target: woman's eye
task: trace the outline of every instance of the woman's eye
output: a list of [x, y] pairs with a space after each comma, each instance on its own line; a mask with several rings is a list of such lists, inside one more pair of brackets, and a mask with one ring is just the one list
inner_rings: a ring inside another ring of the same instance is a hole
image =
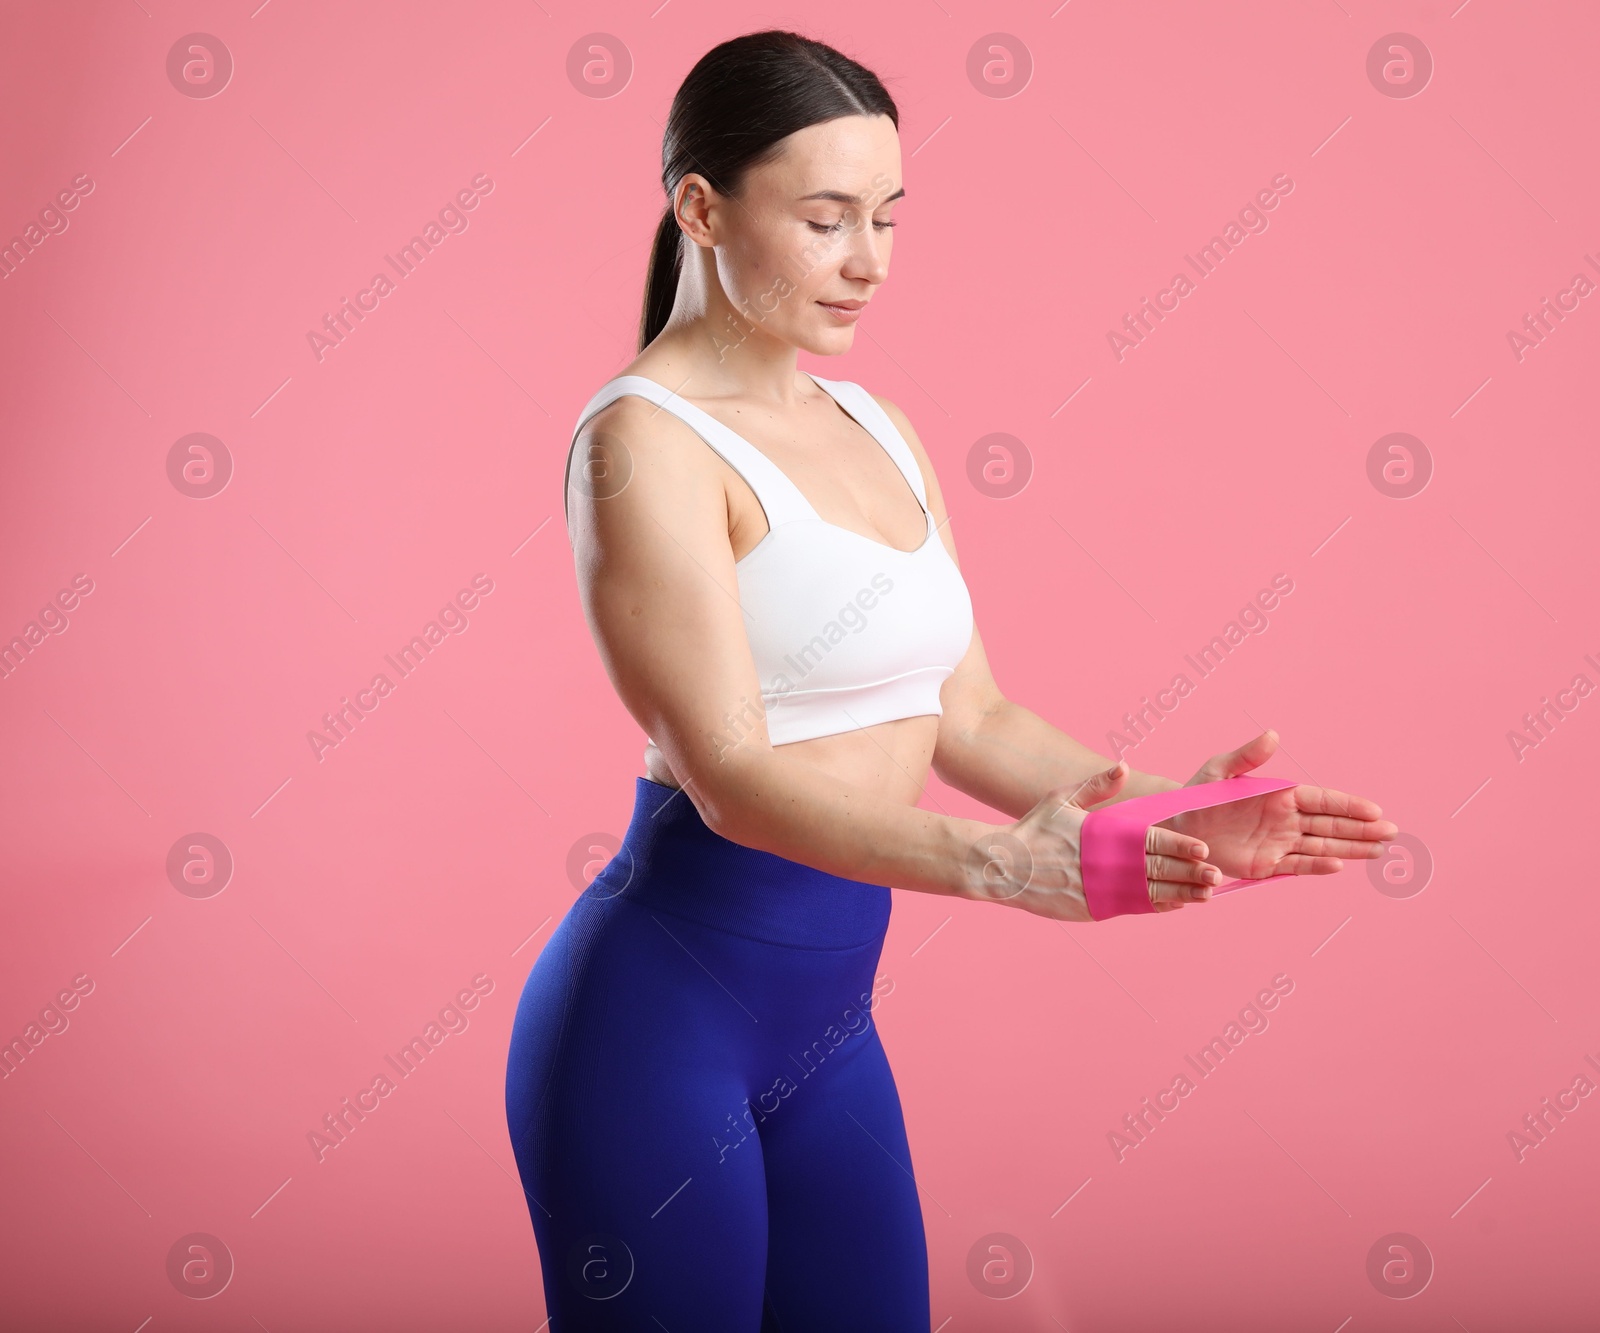
[[[829, 225], [808, 221], [807, 225], [820, 234], [830, 234], [844, 229], [843, 221]], [[873, 226], [880, 230], [893, 228], [898, 225], [895, 221], [880, 222], [874, 221]]]

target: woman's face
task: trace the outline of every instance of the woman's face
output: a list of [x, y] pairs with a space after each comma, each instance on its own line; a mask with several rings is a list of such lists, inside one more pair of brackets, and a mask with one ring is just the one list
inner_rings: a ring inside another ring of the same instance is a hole
[[[742, 195], [737, 199], [710, 193], [704, 176], [686, 175], [676, 191], [680, 214], [703, 224], [690, 239], [714, 250], [716, 273], [734, 313], [724, 315], [729, 329], [718, 338], [734, 345], [749, 336], [766, 336], [820, 355], [839, 355], [852, 347], [856, 315], [888, 275], [895, 202], [902, 196], [898, 133], [889, 117], [851, 115], [811, 126], [787, 137], [777, 158], [747, 172]], [[686, 197], [686, 185], [699, 187]]]

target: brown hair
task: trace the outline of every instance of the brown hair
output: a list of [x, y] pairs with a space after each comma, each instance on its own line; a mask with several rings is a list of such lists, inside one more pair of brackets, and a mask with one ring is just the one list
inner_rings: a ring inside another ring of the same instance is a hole
[[682, 261], [683, 239], [671, 202], [681, 178], [690, 171], [703, 175], [720, 194], [736, 198], [750, 169], [776, 157], [786, 136], [810, 126], [849, 115], [886, 115], [898, 127], [898, 107], [874, 73], [827, 45], [781, 29], [738, 36], [711, 49], [695, 64], [674, 96], [663, 139], [661, 180], [669, 200], [652, 243], [637, 345], [641, 352], [663, 329], [673, 308]]

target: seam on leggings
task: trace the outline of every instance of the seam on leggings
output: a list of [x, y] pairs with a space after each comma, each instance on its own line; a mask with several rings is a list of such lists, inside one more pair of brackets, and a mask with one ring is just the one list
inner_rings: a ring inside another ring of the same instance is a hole
[[614, 901], [625, 903], [634, 908], [653, 914], [657, 913], [720, 933], [777, 948], [814, 952], [840, 953], [862, 949], [875, 944], [881, 947], [883, 936], [875, 936], [854, 944], [838, 946], [820, 946], [790, 943], [747, 934], [709, 923], [697, 918], [662, 908], [653, 903], [645, 903], [628, 897], [624, 894], [617, 897]]

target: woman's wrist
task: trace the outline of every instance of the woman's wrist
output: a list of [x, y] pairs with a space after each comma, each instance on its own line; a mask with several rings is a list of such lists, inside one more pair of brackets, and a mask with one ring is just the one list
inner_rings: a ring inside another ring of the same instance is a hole
[[972, 826], [961, 835], [969, 839], [965, 855], [951, 858], [957, 874], [955, 895], [974, 902], [995, 903], [1034, 912], [1063, 921], [1084, 922], [1093, 921], [1081, 883], [1056, 883], [1062, 868], [1052, 859], [1053, 870], [1043, 877], [1037, 876], [1035, 856], [1020, 824], [988, 824], [977, 821], [959, 821]]
[[994, 895], [994, 882], [997, 876], [1010, 869], [1006, 856], [1009, 841], [1014, 842], [1005, 825], [992, 824], [979, 820], [948, 816], [944, 825], [947, 841], [941, 860], [945, 871], [946, 891], [952, 896], [971, 901], [990, 901]]

